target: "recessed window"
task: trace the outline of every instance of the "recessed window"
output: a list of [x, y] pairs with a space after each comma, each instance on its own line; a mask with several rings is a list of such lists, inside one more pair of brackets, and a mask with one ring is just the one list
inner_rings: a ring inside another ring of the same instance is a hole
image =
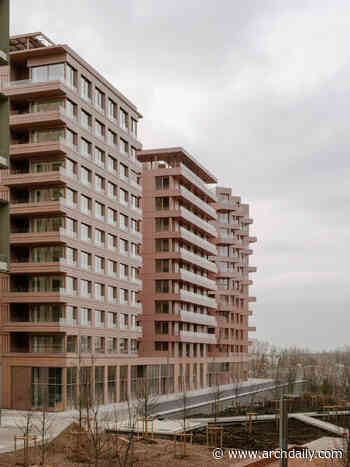
[[92, 118], [90, 114], [84, 110], [81, 110], [81, 126], [90, 131], [91, 131], [92, 125]]
[[97, 109], [101, 111], [102, 112], [104, 112], [104, 93], [97, 88], [95, 88], [94, 102]]
[[81, 97], [86, 100], [91, 101], [91, 94], [92, 96], [91, 87], [91, 83], [88, 79], [83, 76], [81, 78]]

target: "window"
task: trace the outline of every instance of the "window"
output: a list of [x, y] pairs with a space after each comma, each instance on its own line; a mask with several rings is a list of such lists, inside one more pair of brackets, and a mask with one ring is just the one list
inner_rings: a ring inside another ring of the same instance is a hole
[[104, 274], [105, 270], [105, 262], [104, 258], [99, 256], [95, 256], [95, 272], [97, 273]]
[[101, 283], [95, 283], [95, 299], [97, 300], [104, 301], [105, 291], [105, 285]]
[[121, 204], [128, 206], [128, 195], [129, 195], [127, 191], [121, 188], [120, 187], [119, 194], [119, 199]]
[[126, 338], [121, 338], [120, 341], [120, 353], [122, 353], [124, 354], [128, 353], [128, 339]]
[[81, 155], [86, 158], [91, 159], [92, 150], [92, 146], [90, 142], [83, 138], [81, 140]]
[[117, 198], [117, 187], [114, 183], [110, 182], [109, 181], [107, 187], [107, 191], [108, 197], [109, 197], [114, 200], [118, 199]]
[[104, 112], [104, 106], [105, 98], [104, 93], [97, 88], [95, 88], [94, 101], [96, 108], [102, 112]]
[[[70, 247], [66, 247], [66, 263], [70, 265], [76, 265], [77, 251], [76, 249]], [[56, 248], [55, 246], [54, 248]]]
[[74, 220], [74, 219], [67, 217], [66, 216], [65, 223], [65, 234], [71, 237], [72, 238], [76, 238], [77, 225], [77, 221]]
[[112, 260], [107, 260], [107, 273], [109, 276], [116, 277], [117, 275], [117, 262]]
[[135, 306], [137, 306], [137, 292], [133, 290], [130, 290], [130, 305]]
[[64, 63], [55, 64], [39, 66], [31, 68], [31, 75], [32, 81], [37, 82], [43, 82], [55, 80], [64, 80], [65, 76]]
[[109, 119], [113, 121], [116, 121], [117, 119], [117, 105], [112, 99], [108, 99], [108, 109], [107, 114]]
[[140, 198], [132, 194], [131, 195], [131, 207], [134, 209], [139, 210], [140, 208]]
[[[96, 353], [104, 353], [105, 351], [105, 346], [104, 337], [101, 337], [99, 336], [94, 338], [94, 349]], [[96, 370], [99, 367], [95, 367]]]
[[91, 185], [92, 175], [92, 171], [87, 168], [83, 166], [81, 166], [80, 173], [80, 181], [85, 185], [89, 186]]
[[76, 149], [77, 141], [77, 134], [71, 130], [67, 128], [66, 127], [65, 140], [66, 144], [71, 148], [75, 150]]
[[80, 323], [82, 326], [86, 326], [90, 327], [91, 325], [91, 310], [87, 308], [80, 308]]
[[117, 134], [110, 130], [108, 130], [107, 136], [107, 140], [108, 144], [112, 146], [116, 146], [117, 144]]
[[128, 180], [128, 167], [124, 164], [121, 163], [120, 166], [120, 178], [123, 180]]
[[107, 211], [107, 223], [111, 225], [116, 225], [117, 223], [117, 211], [111, 208], [108, 208]]
[[83, 110], [81, 110], [81, 126], [90, 131], [91, 131], [92, 127], [92, 118], [90, 114]]
[[164, 273], [168, 273], [170, 272], [169, 265], [169, 260], [167, 259], [157, 259], [156, 262], [156, 272]]
[[70, 64], [67, 64], [66, 67], [66, 81], [68, 85], [72, 88], [76, 88], [77, 86], [77, 70], [73, 68]]
[[95, 229], [95, 244], [99, 246], [100, 247], [104, 247], [105, 234], [102, 230], [98, 229]]
[[169, 304], [169, 302], [165, 301], [156, 301], [155, 304], [155, 309], [156, 313], [163, 313], [168, 314], [170, 309]]
[[132, 145], [130, 148], [130, 158], [135, 161], [137, 160], [136, 153], [136, 147], [135, 149]]
[[99, 327], [101, 328], [105, 327], [105, 312], [103, 311], [96, 310], [95, 313], [95, 327]]
[[91, 293], [92, 287], [91, 281], [81, 279], [80, 284], [80, 292], [81, 296], [89, 298], [91, 297]]
[[[108, 337], [107, 340], [107, 352], [110, 353], [116, 353], [118, 352], [117, 339], [118, 338], [112, 337]], [[114, 380], [116, 378], [113, 378], [113, 382]], [[109, 313], [112, 314], [113, 316], [113, 313]], [[110, 367], [107, 368], [110, 369]], [[115, 386], [115, 381], [114, 384]]]
[[155, 330], [155, 334], [169, 334], [169, 326], [167, 321], [156, 321], [154, 322]]
[[97, 120], [95, 120], [95, 132], [96, 136], [103, 140], [104, 140], [105, 134], [105, 126]]
[[155, 200], [155, 208], [157, 211], [162, 210], [169, 210], [169, 197], [156, 197]]
[[169, 239], [156, 239], [155, 242], [155, 246], [156, 252], [164, 252], [169, 251]]
[[76, 207], [77, 193], [77, 192], [69, 188], [66, 188], [66, 190], [65, 197], [67, 205], [74, 208]]
[[121, 263], [119, 268], [120, 274], [120, 279], [123, 280], [128, 280], [129, 276], [129, 269], [128, 265], [124, 264]]
[[131, 134], [136, 137], [137, 135], [137, 123], [136, 119], [132, 118], [131, 119]]
[[[120, 304], [123, 305], [127, 305], [128, 303], [128, 290], [126, 289], [121, 288], [120, 291]], [[122, 317], [122, 314], [121, 315]]]
[[127, 141], [123, 140], [125, 139], [120, 138], [120, 152], [125, 155], [128, 155], [128, 145]]
[[90, 102], [91, 100], [91, 83], [88, 79], [83, 76], [81, 78], [81, 97], [86, 100]]
[[91, 226], [90, 226], [86, 224], [82, 223], [81, 226], [81, 240], [89, 242], [91, 241]]
[[68, 175], [72, 177], [76, 177], [76, 175], [77, 163], [72, 160], [68, 158], [67, 158], [65, 162], [65, 173]]
[[139, 233], [140, 230], [139, 225], [139, 221], [135, 219], [131, 219], [130, 225], [131, 229], [130, 227], [131, 232], [135, 233]]
[[87, 252], [81, 251], [80, 256], [80, 266], [82, 269], [91, 270], [91, 254]]
[[156, 289], [156, 293], [169, 293], [169, 281], [167, 280], [157, 280], [155, 281]]
[[95, 163], [101, 167], [104, 168], [105, 160], [105, 155], [103, 151], [96, 147], [95, 148]]
[[130, 339], [130, 352], [133, 353], [137, 353], [138, 349], [138, 341], [135, 339]]
[[92, 202], [91, 198], [88, 197], [84, 195], [81, 195], [81, 200], [80, 204], [81, 210], [84, 214], [89, 215], [91, 215], [91, 208]]
[[138, 269], [136, 267], [132, 266], [130, 268], [130, 280], [134, 281], [138, 281], [139, 280], [138, 277]]
[[122, 129], [126, 131], [128, 131], [128, 116], [127, 112], [126, 112], [121, 108], [120, 107], [119, 116], [119, 124]]
[[169, 223], [169, 218], [156, 218], [155, 221], [155, 228], [156, 232], [169, 231], [170, 221]]
[[117, 303], [117, 288], [113, 286], [108, 286], [107, 289], [107, 299], [109, 303]]
[[115, 235], [111, 234], [107, 234], [107, 248], [111, 250], [116, 251], [117, 247], [117, 237]]
[[96, 174], [95, 177], [95, 187], [96, 191], [100, 192], [104, 192], [105, 186], [105, 179], [102, 177]]
[[123, 214], [121, 212], [119, 217], [120, 219], [120, 228], [125, 231], [128, 231], [128, 220], [129, 222], [128, 216], [127, 216]]
[[95, 215], [96, 219], [103, 221], [105, 217], [105, 208], [104, 204], [100, 203], [97, 201], [95, 201]]
[[107, 327], [110, 328], [117, 328], [117, 313], [109, 312], [108, 311], [107, 318]]
[[170, 185], [169, 176], [156, 176], [155, 178], [156, 190], [168, 190]]
[[135, 243], [131, 242], [130, 252], [131, 256], [139, 256], [139, 245]]
[[76, 120], [77, 116], [77, 105], [73, 102], [71, 100], [67, 99], [66, 102], [66, 115], [70, 118], [74, 120]]
[[128, 241], [122, 238], [120, 238], [120, 253], [126, 255], [128, 255]]
[[168, 342], [155, 342], [155, 350], [158, 351], [168, 351]]
[[107, 170], [115, 175], [117, 175], [118, 171], [118, 165], [117, 161], [114, 157], [110, 156], [108, 156], [107, 165]]

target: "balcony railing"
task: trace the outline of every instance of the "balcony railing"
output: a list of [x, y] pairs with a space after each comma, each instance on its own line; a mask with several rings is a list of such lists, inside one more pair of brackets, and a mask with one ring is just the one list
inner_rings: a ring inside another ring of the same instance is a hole
[[216, 290], [217, 288], [216, 281], [212, 280], [209, 279], [200, 275], [184, 269], [180, 269], [180, 272], [182, 279], [191, 282], [202, 285], [204, 287], [208, 288], [212, 290]]
[[181, 248], [180, 251], [182, 258], [187, 261], [192, 262], [197, 265], [212, 272], [217, 272], [217, 268], [216, 264], [202, 257], [183, 248]]
[[59, 345], [33, 345], [31, 351], [33, 353], [64, 353], [64, 347], [63, 343], [62, 345], [57, 344]]
[[194, 203], [193, 204], [197, 206], [202, 210], [215, 219], [217, 218], [216, 210], [207, 203], [201, 199], [189, 190], [183, 186], [180, 186], [180, 193], [188, 200], [189, 200]]
[[207, 296], [198, 294], [193, 292], [182, 289], [180, 291], [180, 295], [182, 299], [186, 300], [187, 298], [189, 299], [193, 299], [198, 302], [204, 304], [204, 306], [207, 306], [212, 308], [216, 308], [217, 304], [216, 300]]
[[183, 207], [180, 207], [180, 212], [183, 217], [188, 221], [201, 228], [213, 236], [216, 236], [217, 234], [216, 228], [212, 225], [210, 224], [206, 221], [187, 209]]
[[211, 243], [183, 227], [180, 227], [180, 231], [182, 236], [187, 240], [204, 249], [210, 252], [215, 255], [217, 254], [217, 249], [215, 245]]
[[206, 185], [202, 179], [195, 174], [187, 167], [183, 164], [181, 162], [180, 166], [182, 170], [190, 181], [208, 195], [212, 200], [216, 201], [216, 196]]
[[216, 343], [216, 338], [215, 334], [210, 334], [202, 332], [187, 331], [183, 330], [181, 331], [180, 332], [180, 337], [188, 339], [193, 339], [194, 341], [198, 340], [202, 340], [204, 339], [211, 342], [212, 343]]
[[200, 313], [191, 312], [183, 310], [180, 310], [180, 314], [182, 321], [187, 322], [216, 327], [217, 323], [217, 322], [214, 316], [209, 315]]

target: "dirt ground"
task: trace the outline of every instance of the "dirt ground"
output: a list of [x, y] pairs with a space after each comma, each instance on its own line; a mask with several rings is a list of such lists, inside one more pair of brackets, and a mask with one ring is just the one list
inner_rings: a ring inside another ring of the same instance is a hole
[[[260, 450], [267, 449], [275, 449], [279, 444], [279, 431], [278, 426], [275, 421], [260, 421], [252, 424], [252, 433], [249, 433], [246, 425], [240, 424], [234, 424], [224, 426], [223, 447], [227, 448]], [[288, 444], [300, 446], [304, 444], [324, 436], [337, 436], [328, 432], [293, 419], [289, 419], [288, 424]], [[194, 437], [195, 442], [204, 443], [206, 437], [205, 430], [201, 430], [203, 431]]]
[[[186, 449], [186, 457], [183, 459], [183, 446], [178, 443], [175, 457], [174, 440], [156, 439], [150, 443], [143, 440], [135, 440], [134, 447], [134, 467], [161, 467], [170, 465], [174, 467], [186, 467], [193, 466], [197, 467], [221, 465], [226, 467], [231, 465], [242, 466], [252, 462], [252, 460], [245, 461], [230, 459], [227, 452], [223, 459], [217, 460], [213, 458], [212, 449], [205, 446], [205, 436], [203, 432], [194, 435], [192, 446], [188, 445]], [[240, 425], [225, 427], [224, 448], [245, 449], [275, 449], [278, 445], [278, 432], [273, 422], [254, 423], [253, 433], [249, 434], [244, 426]], [[51, 467], [75, 467], [92, 465], [87, 445], [84, 445], [84, 439], [80, 440], [82, 448], [78, 457], [74, 448], [72, 431], [76, 431], [78, 427], [73, 425], [65, 430], [61, 435], [49, 444], [46, 463]], [[296, 420], [290, 420], [289, 427], [289, 445], [301, 445], [307, 442], [329, 434], [329, 433], [306, 425]], [[23, 451], [18, 451], [16, 457], [14, 453], [6, 454], [0, 454], [0, 467], [7, 467], [17, 465], [23, 465]], [[40, 464], [40, 448], [29, 448], [28, 464]], [[101, 460], [100, 467], [120, 466], [116, 458]], [[302, 461], [297, 464], [302, 466]], [[117, 435], [121, 438], [125, 435]], [[326, 465], [321, 463], [322, 467]]]

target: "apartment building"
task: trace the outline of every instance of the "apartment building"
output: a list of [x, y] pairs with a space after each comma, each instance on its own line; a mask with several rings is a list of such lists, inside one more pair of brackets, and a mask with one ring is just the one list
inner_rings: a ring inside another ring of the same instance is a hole
[[[248, 373], [248, 358], [249, 332], [255, 331], [255, 327], [251, 321], [252, 312], [249, 307], [249, 303], [256, 301], [255, 297], [249, 296], [249, 287], [253, 282], [249, 278], [249, 273], [257, 271], [255, 267], [249, 265], [249, 257], [253, 252], [250, 247], [251, 243], [256, 242], [257, 238], [249, 235], [249, 227], [253, 221], [249, 216], [249, 205], [242, 204], [239, 196], [232, 196], [232, 188], [215, 187], [215, 191], [217, 200], [216, 204], [217, 222], [216, 220], [217, 234], [216, 242], [217, 254], [215, 261], [217, 268], [217, 289], [215, 293], [217, 304], [217, 325], [216, 332], [217, 344], [214, 350], [217, 356], [228, 357], [224, 365], [229, 369], [228, 375], [234, 375], [235, 380], [247, 379]], [[230, 356], [238, 356], [238, 360], [232, 360]]]
[[[9, 105], [10, 115], [10, 153], [9, 168], [1, 172], [1, 198], [10, 200], [10, 276], [1, 282], [1, 305], [2, 407], [19, 409], [36, 408], [46, 404], [54, 411], [75, 407], [79, 381], [82, 395], [85, 386], [91, 388], [95, 401], [105, 403], [126, 400], [131, 385], [132, 365], [136, 362], [142, 329], [139, 325], [141, 307], [137, 297], [140, 287], [141, 204], [140, 165], [135, 152], [142, 147], [137, 137], [137, 123], [141, 116], [136, 107], [68, 46], [56, 44], [40, 33], [10, 37], [11, 65], [7, 66], [6, 43], [0, 38], [0, 56], [1, 109]], [[1, 162], [7, 155], [6, 118], [1, 114]], [[2, 220], [1, 231], [8, 230]]]
[[[7, 277], [3, 274], [8, 272], [9, 246], [9, 207], [7, 191], [0, 188], [0, 275], [0, 281], [7, 280]], [[8, 168], [9, 152], [9, 103], [6, 95], [1, 90], [0, 85], [0, 170]], [[0, 0], [0, 67], [8, 67], [9, 61], [9, 0]]]
[[[247, 246], [242, 259], [242, 277], [236, 278], [235, 287], [239, 281], [240, 289], [231, 289], [232, 297], [239, 297], [240, 303], [237, 310], [231, 305], [231, 311], [216, 303], [221, 297], [225, 277], [220, 259], [226, 240], [218, 237], [218, 228], [221, 228], [222, 214], [229, 211], [221, 202], [221, 194], [231, 190], [211, 189], [211, 185], [217, 183], [217, 178], [181, 147], [138, 151], [138, 158], [143, 164], [142, 178], [143, 188], [143, 265], [142, 273], [143, 287], [142, 299], [143, 311], [141, 319], [144, 332], [140, 347], [140, 354], [147, 357], [166, 356], [175, 366], [175, 391], [194, 390], [222, 384], [228, 384], [247, 377], [248, 323], [248, 301], [253, 299], [247, 296], [248, 280], [243, 280], [247, 273]], [[252, 222], [248, 217], [248, 207], [242, 204], [238, 210], [245, 229], [242, 235], [246, 238], [246, 222]], [[233, 200], [229, 209], [236, 211]]]

